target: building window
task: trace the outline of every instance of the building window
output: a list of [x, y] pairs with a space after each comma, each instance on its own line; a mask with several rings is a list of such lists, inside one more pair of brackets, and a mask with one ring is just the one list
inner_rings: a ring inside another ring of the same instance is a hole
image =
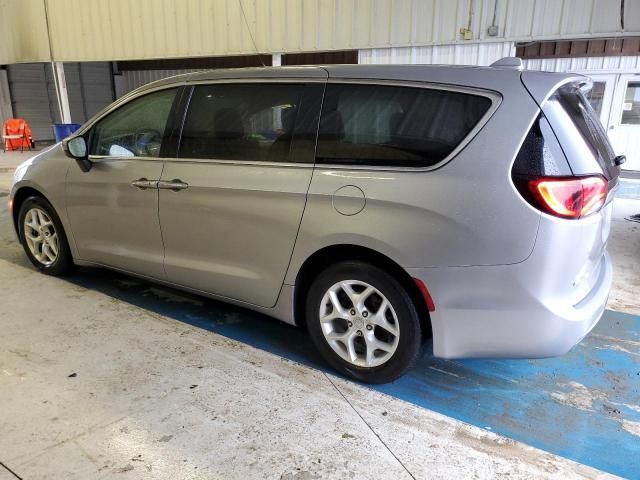
[[640, 124], [640, 82], [629, 82], [626, 89], [621, 122], [623, 124]]

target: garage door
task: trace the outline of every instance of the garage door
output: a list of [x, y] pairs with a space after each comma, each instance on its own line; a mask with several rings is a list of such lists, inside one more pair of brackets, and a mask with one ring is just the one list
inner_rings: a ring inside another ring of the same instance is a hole
[[[23, 118], [30, 124], [35, 141], [50, 141], [54, 140], [52, 124], [60, 121], [51, 64], [45, 63], [8, 65], [7, 73], [13, 113], [14, 117]], [[112, 77], [110, 64], [105, 62], [92, 62], [90, 63], [65, 63], [64, 65], [72, 123], [82, 123], [114, 100]]]
[[87, 62], [85, 63], [65, 63], [64, 67], [72, 121], [76, 123], [83, 123], [115, 100], [113, 85], [113, 78], [110, 63], [106, 62]]

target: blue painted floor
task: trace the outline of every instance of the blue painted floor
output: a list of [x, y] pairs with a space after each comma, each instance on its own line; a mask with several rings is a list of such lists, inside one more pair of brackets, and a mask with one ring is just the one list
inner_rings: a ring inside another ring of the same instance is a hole
[[[567, 355], [559, 358], [527, 361], [485, 360], [449, 361], [434, 359], [426, 355], [411, 372], [396, 382], [374, 388], [395, 397], [596, 468], [625, 477], [640, 479], [640, 317], [608, 311], [592, 333]], [[322, 369], [326, 367], [314, 350], [305, 332], [253, 312], [141, 282], [110, 272], [82, 270], [72, 278], [73, 282], [172, 318], [240, 341], [270, 352]]]
[[616, 195], [617, 198], [636, 199], [640, 199], [640, 179], [622, 178], [620, 180], [620, 187]]

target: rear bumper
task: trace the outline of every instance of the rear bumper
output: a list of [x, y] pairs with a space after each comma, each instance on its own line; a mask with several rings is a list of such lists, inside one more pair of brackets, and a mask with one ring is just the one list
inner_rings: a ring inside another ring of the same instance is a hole
[[406, 269], [410, 275], [425, 282], [434, 300], [435, 310], [431, 315], [435, 356], [445, 358], [489, 357], [494, 358], [538, 358], [562, 355], [582, 340], [600, 319], [604, 311], [612, 281], [612, 266], [609, 256], [605, 252], [600, 263], [598, 277], [592, 288], [579, 302], [574, 304], [565, 297], [555, 296], [532, 280], [531, 264], [526, 261], [520, 264], [503, 266]]

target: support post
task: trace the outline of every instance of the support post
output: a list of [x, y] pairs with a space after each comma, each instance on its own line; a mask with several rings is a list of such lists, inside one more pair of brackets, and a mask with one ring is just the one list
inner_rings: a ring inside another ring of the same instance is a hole
[[13, 117], [12, 106], [10, 95], [7, 71], [8, 70], [0, 69], [0, 129], [4, 122], [4, 121], [8, 119]]
[[53, 71], [59, 110], [61, 121], [63, 123], [71, 123], [71, 119], [68, 95], [64, 70], [63, 62], [52, 62], [52, 67]]

